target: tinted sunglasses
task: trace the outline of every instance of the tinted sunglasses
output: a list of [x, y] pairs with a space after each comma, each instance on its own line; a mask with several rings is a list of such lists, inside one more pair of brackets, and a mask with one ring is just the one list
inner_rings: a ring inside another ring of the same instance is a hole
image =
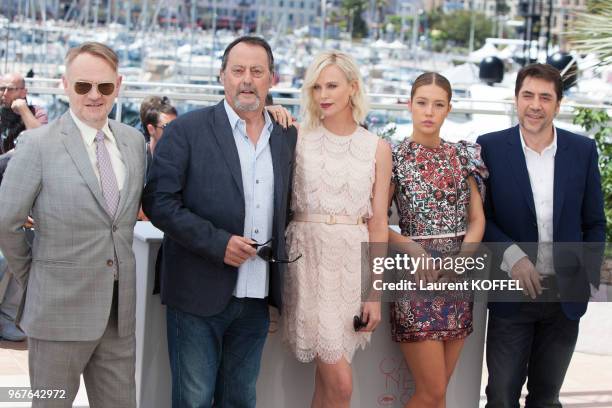
[[89, 93], [95, 84], [97, 88], [97, 91], [101, 94], [105, 96], [109, 96], [114, 92], [115, 88], [115, 84], [111, 82], [107, 82], [101, 83], [96, 84], [92, 82], [82, 81], [76, 81], [74, 84], [74, 89], [77, 94], [81, 95], [85, 95]]
[[302, 257], [301, 252], [294, 260], [286, 259], [275, 259], [272, 246], [268, 245], [273, 243], [274, 238], [270, 238], [269, 240], [261, 244], [256, 242], [250, 244], [253, 248], [257, 249], [257, 255], [262, 259], [267, 262], [274, 263], [286, 263], [286, 264], [295, 262]]

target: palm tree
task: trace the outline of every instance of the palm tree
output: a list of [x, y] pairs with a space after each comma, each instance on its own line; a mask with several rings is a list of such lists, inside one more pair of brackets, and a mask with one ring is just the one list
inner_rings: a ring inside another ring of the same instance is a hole
[[[599, 60], [599, 66], [609, 66], [612, 62], [612, 0], [591, 0], [588, 5], [588, 13], [578, 13], [572, 32], [567, 33], [575, 49], [579, 52], [595, 54]], [[593, 130], [599, 153], [599, 163], [604, 201], [608, 204], [612, 198], [612, 129], [609, 115], [605, 110], [597, 111], [587, 108], [577, 108], [574, 123], [583, 127], [588, 131]], [[606, 241], [612, 240], [612, 210], [606, 205], [605, 212], [607, 220]], [[609, 278], [612, 274], [609, 261], [605, 265]]]
[[598, 0], [589, 12], [582, 13], [578, 13], [572, 30], [568, 34], [575, 49], [580, 52], [587, 53], [592, 53], [596, 55], [600, 61], [600, 65], [608, 65], [612, 64], [612, 0]]

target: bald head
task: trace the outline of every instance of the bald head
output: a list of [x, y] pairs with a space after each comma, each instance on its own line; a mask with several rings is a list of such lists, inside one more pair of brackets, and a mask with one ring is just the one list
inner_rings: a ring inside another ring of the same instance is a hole
[[24, 78], [21, 74], [17, 73], [8, 73], [3, 76], [3, 81], [9, 82], [13, 84], [17, 87], [20, 87], [25, 88], [25, 82]]
[[12, 103], [16, 99], [25, 99], [27, 92], [25, 86], [25, 81], [23, 76], [18, 73], [8, 73], [1, 77], [0, 82], [0, 103], [3, 107], [10, 108]]

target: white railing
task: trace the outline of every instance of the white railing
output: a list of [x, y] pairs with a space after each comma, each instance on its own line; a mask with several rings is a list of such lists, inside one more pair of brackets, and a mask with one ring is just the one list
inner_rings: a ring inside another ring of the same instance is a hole
[[[198, 105], [209, 105], [220, 101], [223, 97], [223, 87], [219, 85], [203, 85], [155, 82], [135, 82], [125, 81], [122, 85], [117, 101], [117, 106], [115, 119], [122, 120], [122, 103], [128, 100], [132, 102], [138, 101], [149, 95], [168, 96], [173, 102], [186, 101]], [[467, 98], [453, 98], [453, 115], [468, 114], [497, 115], [510, 116], [513, 122], [515, 118], [514, 101], [510, 99], [500, 100], [483, 100]], [[371, 93], [370, 97], [372, 110], [377, 110], [401, 112], [407, 111], [405, 102], [410, 98], [408, 94], [391, 94]], [[27, 79], [28, 93], [36, 95], [50, 95], [63, 96], [64, 92], [60, 79], [49, 79], [34, 78]], [[291, 88], [271, 88], [275, 103], [296, 109], [299, 105], [300, 90]], [[571, 121], [574, 115], [574, 109], [579, 107], [608, 110], [612, 117], [612, 106], [601, 104], [584, 104], [562, 103], [557, 120]], [[399, 101], [396, 103], [388, 103], [389, 100]]]

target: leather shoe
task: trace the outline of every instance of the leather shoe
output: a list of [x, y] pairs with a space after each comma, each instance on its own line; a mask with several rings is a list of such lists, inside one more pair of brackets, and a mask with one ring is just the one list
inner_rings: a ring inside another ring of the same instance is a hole
[[5, 340], [18, 342], [26, 339], [26, 334], [17, 327], [12, 319], [4, 314], [0, 314], [0, 338]]

